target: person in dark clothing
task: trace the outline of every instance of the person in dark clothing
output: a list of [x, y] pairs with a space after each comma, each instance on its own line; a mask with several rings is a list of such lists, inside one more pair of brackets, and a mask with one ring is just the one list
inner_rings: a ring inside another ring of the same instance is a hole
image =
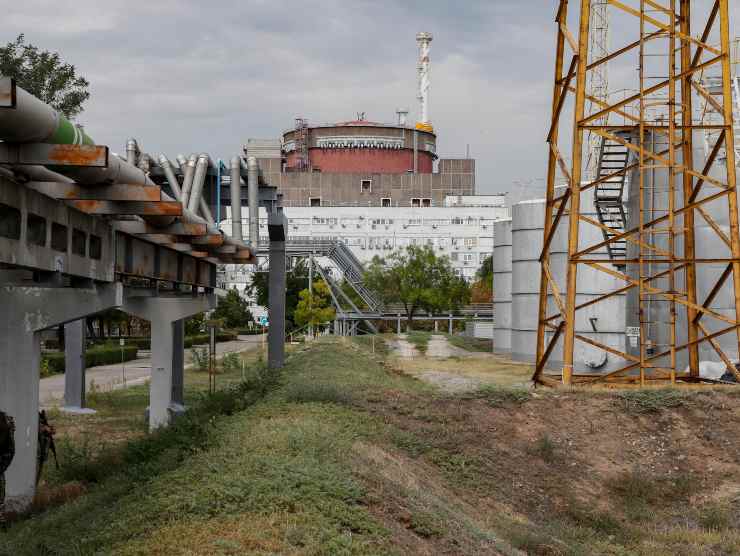
[[0, 524], [4, 523], [5, 479], [5, 473], [14, 458], [15, 452], [15, 443], [14, 439], [15, 429], [14, 419], [2, 411], [0, 411]]

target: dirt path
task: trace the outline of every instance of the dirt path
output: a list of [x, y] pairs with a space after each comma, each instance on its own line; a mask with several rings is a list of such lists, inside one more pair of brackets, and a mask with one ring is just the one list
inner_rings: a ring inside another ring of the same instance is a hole
[[[86, 372], [86, 382], [88, 391], [93, 386], [98, 389], [107, 391], [127, 387], [144, 383], [149, 379], [151, 371], [151, 357], [143, 357], [128, 362], [110, 365], [105, 365], [88, 368]], [[47, 408], [59, 405], [62, 401], [64, 396], [64, 375], [60, 374], [45, 378], [40, 380], [39, 402], [41, 406]], [[240, 336], [238, 340], [217, 344], [217, 355], [222, 356], [228, 353], [237, 353], [260, 347], [262, 340], [262, 336], [256, 335], [254, 336]], [[185, 350], [185, 364], [192, 363], [192, 348]]]
[[427, 357], [434, 358], [467, 357], [472, 355], [472, 352], [462, 349], [452, 345], [445, 336], [435, 334], [431, 336], [428, 345], [426, 355]]
[[444, 335], [436, 334], [431, 335], [424, 354], [420, 353], [408, 340], [406, 334], [401, 334], [396, 339], [387, 341], [395, 359], [394, 366], [402, 371], [439, 388], [444, 392], [456, 394], [473, 391], [485, 385], [492, 384], [507, 386], [526, 387], [530, 386], [531, 366], [520, 364], [490, 353], [469, 351], [451, 344]]
[[421, 354], [414, 345], [408, 342], [406, 334], [400, 334], [396, 340], [388, 341], [387, 342], [389, 346], [397, 357], [408, 358], [421, 357]]

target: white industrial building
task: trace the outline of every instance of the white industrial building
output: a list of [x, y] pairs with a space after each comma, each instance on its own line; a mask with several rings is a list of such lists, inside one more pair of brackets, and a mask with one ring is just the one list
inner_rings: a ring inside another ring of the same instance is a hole
[[[341, 240], [349, 247], [361, 262], [368, 263], [375, 256], [386, 257], [394, 251], [413, 245], [429, 245], [440, 255], [448, 256], [457, 273], [467, 280], [472, 280], [484, 259], [492, 254], [494, 242], [494, 222], [509, 217], [509, 208], [505, 206], [505, 195], [446, 196], [444, 206], [414, 207], [325, 206], [317, 207], [291, 207], [284, 209], [288, 222], [288, 238], [311, 238], [319, 240]], [[229, 267], [222, 275], [226, 288], [238, 284], [242, 287], [248, 281], [254, 266]], [[260, 208], [260, 236], [267, 236], [267, 214]], [[231, 221], [229, 217], [220, 224], [225, 231], [231, 230]], [[244, 220], [245, 231], [249, 224]]]

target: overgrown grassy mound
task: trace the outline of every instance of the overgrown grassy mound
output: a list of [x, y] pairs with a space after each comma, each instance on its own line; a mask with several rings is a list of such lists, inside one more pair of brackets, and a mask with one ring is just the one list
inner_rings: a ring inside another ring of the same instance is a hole
[[682, 394], [680, 403], [670, 393], [638, 394], [527, 390], [510, 387], [487, 387], [462, 395], [447, 394], [387, 367], [367, 339], [328, 339], [297, 348], [279, 375], [252, 361], [248, 367], [219, 375], [220, 391], [212, 397], [192, 388], [206, 383], [202, 373], [189, 373], [189, 412], [169, 428], [148, 436], [141, 415], [147, 400], [144, 387], [91, 396], [100, 413], [82, 423], [58, 415], [63, 470], [49, 474], [44, 490], [49, 500], [72, 499], [14, 523], [0, 539], [1, 555], [72, 554], [505, 554], [569, 554], [654, 555], [732, 554], [740, 552], [740, 506], [733, 480], [740, 468], [740, 448], [733, 438], [740, 421], [738, 397], [720, 392]]

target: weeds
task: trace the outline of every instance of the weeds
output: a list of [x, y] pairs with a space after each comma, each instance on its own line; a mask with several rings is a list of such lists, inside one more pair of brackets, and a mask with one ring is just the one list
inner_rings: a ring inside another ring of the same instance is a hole
[[698, 482], [688, 474], [680, 474], [674, 478], [653, 474], [637, 468], [621, 473], [607, 481], [607, 487], [621, 502], [627, 516], [633, 519], [646, 518], [657, 508], [668, 507], [687, 500], [699, 487]]
[[714, 503], [701, 509], [698, 516], [698, 520], [701, 526], [712, 531], [723, 531], [729, 529], [734, 526], [736, 519], [729, 504], [723, 503]]
[[407, 333], [406, 337], [407, 341], [413, 345], [419, 352], [423, 354], [426, 353], [431, 334], [428, 332], [416, 331], [412, 331]]
[[285, 387], [283, 391], [286, 400], [293, 403], [324, 403], [347, 404], [351, 403], [352, 397], [348, 392], [334, 384], [324, 382], [302, 381], [293, 382]]
[[484, 385], [471, 393], [465, 393], [462, 397], [467, 398], [480, 399], [484, 399], [493, 407], [500, 407], [508, 405], [520, 405], [528, 401], [531, 397], [529, 392], [522, 388], [507, 388], [494, 385]]
[[242, 360], [237, 353], [229, 353], [223, 356], [221, 365], [224, 372], [228, 373], [240, 371], [242, 366]]
[[542, 433], [532, 447], [529, 449], [530, 453], [539, 457], [546, 463], [550, 464], [555, 462], [558, 456], [555, 442], [551, 438], [547, 433]]
[[650, 413], [656, 413], [666, 409], [684, 406], [690, 403], [689, 395], [678, 390], [670, 389], [643, 389], [641, 390], [630, 390], [617, 393], [615, 398], [618, 404], [628, 412], [643, 414]]
[[202, 348], [194, 347], [191, 352], [194, 364], [197, 370], [203, 372], [208, 371], [209, 367], [209, 349], [206, 347], [200, 347]]

